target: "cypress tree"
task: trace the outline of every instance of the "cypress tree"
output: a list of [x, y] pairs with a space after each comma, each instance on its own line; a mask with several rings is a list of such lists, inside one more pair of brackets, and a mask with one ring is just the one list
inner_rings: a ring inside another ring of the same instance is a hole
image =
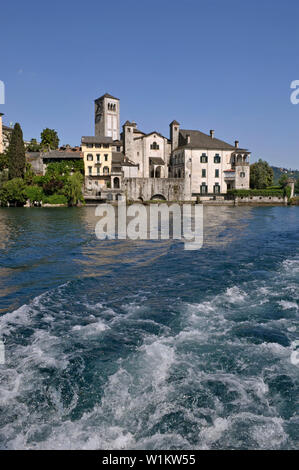
[[23, 140], [23, 135], [21, 127], [19, 123], [16, 123], [13, 130], [8, 151], [8, 159], [9, 179], [18, 178], [23, 178], [24, 174], [26, 161], [25, 160], [25, 148]]

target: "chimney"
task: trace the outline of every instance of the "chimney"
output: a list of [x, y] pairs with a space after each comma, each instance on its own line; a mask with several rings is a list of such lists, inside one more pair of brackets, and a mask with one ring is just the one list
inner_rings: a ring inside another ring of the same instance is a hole
[[186, 136], [187, 144], [190, 144], [190, 134], [187, 134]]
[[237, 140], [235, 140], [235, 148], [238, 148], [239, 146], [239, 141]]
[[214, 136], [214, 132], [216, 132], [214, 130], [210, 130], [210, 136], [213, 140]]

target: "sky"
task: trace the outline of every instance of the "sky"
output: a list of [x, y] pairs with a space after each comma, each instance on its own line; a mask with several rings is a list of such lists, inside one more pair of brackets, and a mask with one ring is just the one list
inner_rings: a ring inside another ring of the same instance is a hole
[[120, 123], [134, 120], [143, 132], [157, 131], [168, 137], [170, 122], [175, 118], [184, 129], [197, 129], [207, 133], [214, 128], [216, 137], [231, 143], [238, 139], [241, 147], [251, 149], [253, 162], [262, 157], [271, 164], [288, 168], [299, 169], [299, 106], [291, 103], [291, 82], [299, 79], [299, 0], [201, 0], [101, 1], [52, 0], [48, 2], [17, 0], [13, 2], [0, 2], [0, 80], [5, 83], [5, 104], [0, 104], [0, 112], [4, 113], [4, 124], [19, 122], [23, 128], [24, 139], [39, 138], [44, 127], [57, 129], [61, 144], [80, 145], [81, 135], [94, 135], [93, 115], [95, 99], [107, 92], [120, 99]]

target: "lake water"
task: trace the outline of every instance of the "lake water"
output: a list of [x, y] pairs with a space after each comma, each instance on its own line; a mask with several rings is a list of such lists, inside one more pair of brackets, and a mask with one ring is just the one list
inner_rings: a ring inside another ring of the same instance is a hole
[[0, 209], [0, 337], [5, 343], [5, 364], [0, 365], [0, 449], [291, 449], [298, 446], [298, 419], [296, 415], [299, 367], [295, 349], [298, 336], [299, 207], [204, 207], [204, 247], [197, 251], [184, 251], [181, 241], [98, 241], [94, 232], [96, 221], [94, 206], [85, 208]]

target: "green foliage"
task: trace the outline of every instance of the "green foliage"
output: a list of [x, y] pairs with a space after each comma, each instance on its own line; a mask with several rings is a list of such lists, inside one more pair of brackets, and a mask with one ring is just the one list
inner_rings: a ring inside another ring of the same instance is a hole
[[294, 187], [295, 194], [299, 194], [299, 178], [298, 178], [295, 183], [295, 189]]
[[0, 171], [4, 171], [2, 170], [8, 169], [8, 154], [6, 153], [2, 153], [4, 154], [0, 154]]
[[288, 169], [279, 167], [272, 166], [272, 168], [274, 172], [274, 183], [277, 184], [281, 176], [285, 174], [288, 178], [294, 178], [295, 180], [299, 178], [299, 170]]
[[8, 180], [8, 169], [4, 169], [3, 171], [0, 171], [0, 189], [4, 183]]
[[8, 161], [9, 175], [9, 179], [23, 178], [24, 174], [25, 166], [25, 148], [23, 140], [23, 135], [22, 130], [19, 123], [16, 123], [13, 130], [8, 151]]
[[49, 150], [50, 149], [55, 150], [58, 148], [59, 144], [59, 139], [57, 133], [54, 129], [45, 128], [42, 132], [41, 135], [41, 142], [40, 147], [45, 150]]
[[10, 180], [3, 184], [0, 193], [0, 197], [1, 205], [7, 206], [7, 204], [18, 206], [23, 206], [26, 201], [26, 197], [24, 193], [25, 188], [25, 184], [22, 178], [15, 178]]
[[68, 177], [66, 184], [64, 188], [64, 193], [67, 198], [69, 206], [70, 205], [75, 205], [79, 202], [84, 202], [82, 191], [83, 177], [81, 173], [77, 172]]
[[250, 187], [253, 189], [264, 189], [273, 184], [273, 170], [266, 161], [259, 159], [258, 161], [250, 166]]
[[43, 190], [46, 195], [51, 195], [55, 193], [62, 193], [62, 191], [64, 187], [64, 182], [61, 180], [53, 178], [49, 179], [47, 179], [43, 184]]
[[29, 144], [26, 149], [29, 152], [39, 152], [41, 150], [41, 146], [40, 145], [35, 138], [32, 138]]
[[287, 185], [288, 177], [286, 174], [283, 174], [279, 179], [278, 183], [281, 188], [283, 188]]
[[30, 163], [26, 163], [25, 168], [24, 180], [26, 184], [27, 185], [31, 185], [33, 181], [34, 176], [35, 176]]
[[46, 174], [51, 176], [52, 177], [64, 176], [68, 176], [72, 173], [79, 172], [84, 173], [84, 164], [83, 159], [68, 159], [58, 162], [54, 162], [50, 163], [47, 165]]
[[44, 197], [45, 197], [43, 191], [41, 187], [37, 186], [28, 186], [24, 189], [24, 193], [26, 200], [30, 199], [30, 202], [34, 202], [36, 201], [38, 202], [43, 201]]
[[44, 176], [39, 175], [35, 175], [32, 180], [32, 183], [35, 185], [39, 185], [37, 186], [43, 187], [43, 184], [49, 181], [49, 180], [50, 179], [43, 175]]
[[240, 189], [240, 190], [235, 189], [229, 190], [227, 192], [228, 194], [240, 197], [244, 197], [263, 196], [268, 197], [272, 196], [283, 197], [285, 192], [281, 189], [272, 189], [266, 188], [268, 189], [254, 189], [244, 190]]
[[283, 189], [283, 193], [285, 197], [286, 195], [288, 199], [290, 198], [291, 194], [291, 187], [289, 186], [284, 186]]
[[47, 196], [43, 198], [43, 202], [45, 203], [52, 204], [67, 204], [68, 202], [68, 201], [65, 195], [59, 194], [52, 194], [54, 195]]

